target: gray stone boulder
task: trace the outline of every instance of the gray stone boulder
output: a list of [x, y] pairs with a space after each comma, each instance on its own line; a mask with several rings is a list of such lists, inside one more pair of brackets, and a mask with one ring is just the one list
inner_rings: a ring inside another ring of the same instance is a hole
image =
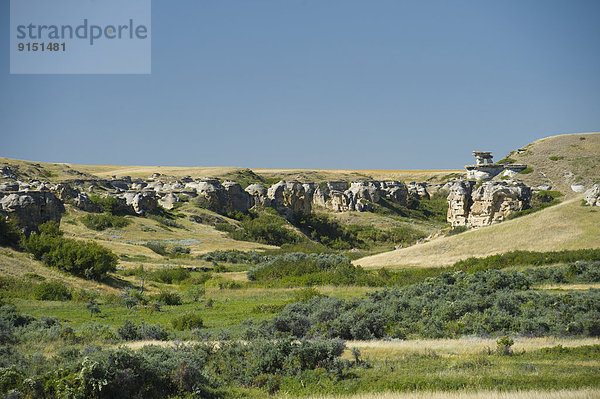
[[521, 182], [508, 180], [500, 182], [486, 182], [472, 191], [471, 199], [473, 203], [470, 210], [468, 224], [473, 227], [481, 227], [506, 220], [509, 215], [515, 212], [527, 209], [531, 206], [531, 199], [532, 195], [531, 188]]
[[356, 200], [361, 199], [374, 203], [378, 203], [382, 195], [381, 183], [376, 181], [364, 181], [359, 182], [352, 182], [349, 189], [345, 193], [351, 193], [353, 198]]
[[400, 182], [396, 181], [381, 181], [380, 184], [382, 195], [387, 199], [394, 203], [406, 206], [408, 202], [409, 194], [408, 187], [404, 184]]
[[65, 209], [62, 202], [52, 193], [48, 191], [30, 191], [13, 193], [3, 196], [0, 200], [0, 209], [5, 216], [15, 221], [20, 230], [27, 235], [33, 232], [37, 232], [40, 224], [50, 221], [60, 222]]
[[462, 181], [455, 181], [457, 182], [450, 183], [444, 186], [444, 189], [448, 191], [448, 195], [447, 199], [449, 207], [448, 208], [447, 219], [450, 224], [451, 222], [452, 227], [462, 226], [466, 226], [468, 222], [468, 218], [472, 202], [471, 199], [471, 191], [474, 184], [472, 182]]
[[4, 182], [0, 182], [0, 192], [6, 192], [19, 191], [19, 183], [14, 181], [8, 181]]
[[63, 203], [71, 201], [75, 199], [79, 195], [79, 191], [75, 189], [69, 184], [63, 182], [56, 185], [51, 190]]
[[100, 212], [101, 208], [97, 205], [93, 203], [86, 193], [79, 192], [75, 198], [73, 199], [73, 203], [77, 208], [82, 210], [86, 212]]
[[259, 184], [252, 184], [247, 186], [245, 190], [251, 197], [251, 201], [252, 207], [263, 208], [271, 206], [271, 202], [267, 195], [268, 191], [267, 188]]
[[249, 193], [244, 190], [238, 182], [232, 181], [225, 181], [222, 185], [224, 188], [226, 201], [224, 209], [225, 212], [236, 211], [242, 212], [246, 212], [252, 207], [253, 203], [252, 198]]
[[158, 207], [158, 200], [154, 192], [150, 191], [144, 191], [140, 192], [128, 192], [123, 195], [127, 206], [131, 207], [136, 214], [141, 215], [154, 212]]
[[584, 193], [584, 199], [587, 205], [594, 206], [600, 206], [600, 184], [595, 184], [589, 189]]
[[481, 227], [506, 220], [513, 213], [531, 207], [532, 189], [520, 181], [506, 180], [505, 181], [480, 183], [476, 186], [473, 181], [468, 182], [462, 181], [455, 182], [449, 187], [448, 202], [449, 206], [447, 219], [453, 227], [462, 226]]
[[271, 206], [275, 208], [279, 213], [289, 218], [293, 216], [293, 213], [298, 212], [310, 213], [312, 209], [312, 196], [307, 192], [302, 184], [296, 181], [281, 181], [268, 188], [267, 195], [271, 202]]
[[227, 201], [225, 189], [218, 179], [206, 178], [197, 182], [185, 184], [187, 188], [194, 188], [198, 195], [197, 201], [199, 201], [199, 204], [204, 207], [218, 213], [223, 213], [227, 205]]
[[419, 200], [422, 199], [430, 199], [430, 195], [428, 191], [427, 190], [427, 184], [425, 183], [410, 182], [407, 186], [409, 196], [412, 198]]
[[180, 199], [178, 195], [174, 193], [169, 193], [158, 199], [158, 204], [165, 209], [169, 210], [173, 209], [176, 203], [180, 202]]

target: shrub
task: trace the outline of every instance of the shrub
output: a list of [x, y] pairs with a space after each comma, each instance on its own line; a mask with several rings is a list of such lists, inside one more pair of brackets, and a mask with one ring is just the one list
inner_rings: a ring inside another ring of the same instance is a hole
[[501, 355], [510, 355], [513, 353], [512, 352], [511, 348], [514, 343], [514, 340], [507, 336], [503, 336], [497, 340], [497, 347], [496, 352]]
[[64, 301], [71, 300], [72, 296], [70, 291], [62, 282], [56, 281], [52, 281], [48, 282], [43, 282], [36, 286], [33, 293], [34, 299], [39, 300]]
[[266, 256], [254, 251], [226, 250], [218, 250], [198, 256], [199, 259], [205, 260], [209, 262], [221, 262], [235, 264], [245, 264], [249, 263], [254, 264], [260, 263], [266, 259]]
[[529, 174], [533, 172], [533, 168], [531, 167], [526, 167], [526, 168], [519, 172], [519, 174]]
[[556, 161], [564, 159], [564, 156], [550, 156], [549, 159], [553, 161]]
[[206, 291], [204, 287], [199, 285], [193, 285], [189, 287], [187, 287], [185, 292], [187, 297], [193, 302], [197, 302], [201, 297], [205, 295]]
[[32, 234], [25, 242], [25, 247], [28, 252], [32, 253], [35, 259], [43, 261], [47, 266], [54, 267], [69, 273], [88, 279], [100, 280], [109, 272], [115, 272], [118, 258], [114, 253], [94, 242], [84, 242], [73, 240], [63, 238], [56, 222], [48, 222], [40, 226], [40, 234]]
[[591, 261], [595, 261], [600, 260], [600, 249], [582, 249], [578, 250], [569, 250], [544, 252], [522, 251], [513, 251], [502, 254], [493, 255], [482, 258], [477, 258], [473, 257], [457, 262], [452, 266], [453, 270], [460, 270], [471, 273], [473, 272], [492, 269], [499, 269], [511, 266], [520, 265], [532, 265], [539, 266], [548, 264], [565, 263], [575, 262], [580, 260]]
[[164, 244], [160, 243], [161, 242], [151, 241], [153, 242], [148, 242], [144, 244], [144, 246], [150, 249], [154, 252], [158, 254], [163, 256], [167, 256], [169, 254], [168, 253]]
[[203, 327], [203, 321], [200, 315], [196, 313], [185, 313], [185, 314], [178, 316], [171, 320], [172, 327], [176, 330], [182, 331], [195, 329]]
[[161, 213], [163, 214], [148, 214], [147, 217], [157, 222], [163, 226], [183, 229], [185, 227], [176, 221], [174, 216], [166, 212]]
[[299, 302], [307, 302], [311, 299], [317, 297], [321, 297], [323, 296], [318, 290], [313, 287], [307, 287], [309, 288], [305, 288], [301, 289], [294, 294], [294, 301]]
[[166, 305], [173, 306], [180, 305], [182, 304], [182, 300], [180, 295], [174, 292], [170, 291], [162, 291], [154, 297], [154, 299]]
[[499, 164], [512, 164], [517, 162], [516, 160], [507, 156], [507, 157], [504, 158], [498, 161]]
[[80, 218], [83, 224], [90, 229], [100, 231], [104, 230], [108, 228], [120, 228], [129, 225], [131, 221], [122, 216], [116, 216], [109, 213], [102, 214], [88, 214]]
[[149, 276], [152, 280], [168, 284], [179, 283], [191, 277], [191, 273], [188, 269], [181, 267], [172, 268], [170, 267], [164, 267], [166, 268], [161, 268], [154, 271]]
[[346, 300], [328, 297], [314, 297], [308, 301], [289, 304], [269, 322], [269, 331], [275, 336], [287, 335], [298, 338], [322, 336], [364, 340], [388, 336], [405, 338], [416, 337], [442, 338], [473, 334], [482, 335], [516, 333], [536, 336], [547, 335], [577, 335], [596, 336], [600, 334], [600, 291], [574, 292], [564, 295], [556, 295], [541, 291], [529, 289], [531, 281], [525, 273], [491, 270], [472, 274], [442, 272], [439, 276], [403, 288], [374, 292], [365, 297]]
[[238, 229], [232, 228], [229, 232], [232, 238], [237, 240], [250, 241], [279, 246], [286, 243], [295, 243], [306, 239], [287, 226], [287, 221], [279, 215], [268, 213], [262, 213], [252, 219], [242, 222], [242, 229]]
[[21, 239], [21, 235], [14, 221], [5, 219], [4, 216], [0, 215], [0, 246], [18, 247], [19, 243]]
[[111, 196], [101, 197], [97, 195], [91, 195], [90, 200], [96, 205], [104, 212], [108, 213], [112, 215], [122, 215], [127, 213], [126, 208], [121, 200], [115, 197]]
[[468, 228], [465, 226], [455, 226], [457, 227], [453, 227], [447, 234], [447, 236], [450, 236], [462, 233], [468, 231]]
[[136, 324], [130, 320], [126, 320], [124, 324], [117, 329], [117, 334], [120, 339], [127, 341], [148, 339], [157, 340], [168, 340], [168, 334], [166, 330], [158, 324], [154, 325], [148, 324], [144, 322], [140, 324]]

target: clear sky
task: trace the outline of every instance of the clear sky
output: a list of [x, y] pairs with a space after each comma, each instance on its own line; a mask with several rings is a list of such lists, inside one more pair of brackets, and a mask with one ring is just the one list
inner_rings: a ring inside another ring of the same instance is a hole
[[0, 56], [0, 156], [38, 161], [107, 164], [307, 168], [406, 169], [459, 168], [472, 161], [471, 150], [489, 150], [500, 156], [535, 139], [562, 133], [600, 131], [600, 0], [563, 0], [433, 1], [339, 0], [154, 0], [152, 4], [152, 75], [9, 75], [9, 1], [0, 1], [0, 46], [5, 49]]

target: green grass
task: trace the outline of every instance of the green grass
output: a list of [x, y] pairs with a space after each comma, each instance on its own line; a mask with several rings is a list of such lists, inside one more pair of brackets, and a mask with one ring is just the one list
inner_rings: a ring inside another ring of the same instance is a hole
[[393, 357], [385, 356], [371, 357], [367, 351], [361, 356], [371, 367], [353, 370], [353, 378], [347, 378], [340, 381], [306, 375], [299, 378], [286, 378], [282, 385], [293, 395], [307, 395], [317, 392], [321, 394], [350, 394], [364, 392], [405, 391], [520, 390], [544, 390], [589, 387], [596, 388], [600, 386], [597, 357], [599, 353], [599, 346], [592, 346], [573, 351], [549, 350], [542, 350], [509, 356], [502, 356], [484, 353], [471, 355], [459, 355], [441, 356], [435, 352], [407, 354]]

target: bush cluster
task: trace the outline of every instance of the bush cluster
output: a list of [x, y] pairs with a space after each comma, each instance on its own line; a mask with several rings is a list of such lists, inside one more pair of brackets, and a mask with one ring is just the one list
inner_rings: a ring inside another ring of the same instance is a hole
[[154, 270], [151, 274], [150, 272], [149, 278], [152, 280], [168, 284], [176, 284], [181, 282], [191, 277], [191, 272], [187, 268], [179, 267], [164, 267]]
[[205, 260], [209, 262], [220, 262], [234, 264], [257, 264], [265, 261], [267, 257], [255, 251], [226, 250], [217, 250], [199, 256], [198, 258]]
[[287, 243], [298, 243], [307, 239], [299, 234], [288, 226], [288, 222], [274, 211], [270, 212], [261, 213], [252, 218], [247, 219], [241, 222], [242, 229], [229, 228], [229, 232], [232, 238], [237, 240], [258, 242], [271, 245], [280, 246]]
[[117, 334], [119, 338], [126, 341], [141, 340], [159, 340], [163, 341], [168, 339], [168, 333], [160, 324], [152, 325], [144, 322], [137, 324], [127, 319], [124, 324], [117, 329]]
[[458, 272], [453, 274], [445, 272], [439, 276], [404, 288], [375, 292], [362, 299], [344, 300], [327, 297], [315, 297], [306, 302], [298, 302], [289, 305], [273, 319], [269, 328], [273, 334], [288, 334], [295, 337], [325, 336], [346, 339], [369, 339], [386, 337], [403, 338], [410, 336], [438, 338], [473, 334], [482, 336], [498, 334], [515, 333], [534, 336], [551, 335], [562, 336], [573, 335], [600, 336], [600, 291], [594, 290], [558, 295], [536, 290], [530, 290], [531, 281], [524, 273], [491, 270], [472, 274]]
[[119, 327], [116, 335], [97, 323], [88, 323], [76, 331], [62, 324], [55, 318], [35, 318], [19, 314], [12, 307], [2, 306], [0, 310], [0, 341], [3, 355], [0, 361], [0, 395], [14, 397], [48, 398], [71, 397], [110, 398], [227, 397], [232, 387], [252, 387], [262, 389], [265, 393], [276, 393], [281, 377], [312, 373], [326, 374], [330, 378], [341, 375], [354, 364], [339, 357], [346, 348], [341, 340], [298, 340], [286, 339], [266, 340], [260, 339], [244, 342], [203, 343], [163, 347], [147, 346], [135, 351], [124, 347], [104, 349], [94, 346], [80, 348], [64, 345], [50, 358], [43, 355], [27, 356], [19, 353], [14, 344], [33, 339], [44, 342], [74, 343], [84, 338], [91, 339], [103, 337], [113, 340], [166, 339], [167, 335], [160, 325], [136, 324], [130, 321]]
[[453, 270], [459, 270], [467, 272], [473, 272], [494, 269], [500, 269], [511, 266], [520, 265], [533, 265], [537, 266], [562, 263], [572, 263], [578, 261], [593, 261], [600, 260], [600, 249], [581, 249], [579, 250], [569, 250], [542, 252], [526, 251], [513, 251], [481, 258], [472, 257], [455, 263], [452, 267]]
[[191, 251], [190, 248], [179, 246], [173, 246], [169, 248], [164, 244], [158, 241], [151, 241], [144, 244], [143, 245], [159, 255], [165, 256], [173, 258], [182, 257], [190, 254]]
[[96, 195], [91, 195], [90, 200], [104, 212], [113, 215], [123, 215], [128, 213], [128, 209], [121, 200], [113, 196], [107, 196], [103, 197]]
[[69, 288], [63, 283], [58, 281], [53, 281], [47, 282], [43, 281], [34, 288], [33, 295], [34, 299], [39, 300], [62, 301], [67, 301], [72, 299], [72, 294]]
[[53, 267], [83, 278], [90, 279], [99, 280], [105, 277], [108, 272], [115, 272], [118, 258], [114, 253], [94, 242], [84, 242], [64, 238], [56, 222], [47, 222], [39, 227], [40, 234], [33, 234], [25, 240], [25, 247], [28, 252], [32, 253], [36, 260], [40, 260], [48, 266]]
[[11, 220], [6, 220], [4, 216], [0, 215], [0, 246], [9, 246], [14, 248], [18, 247], [21, 239], [21, 235], [17, 228], [15, 223]]
[[187, 330], [191, 330], [201, 328], [204, 326], [202, 317], [197, 313], [187, 313], [180, 315], [171, 320], [172, 327], [176, 330], [182, 331]]
[[87, 227], [94, 230], [98, 231], [102, 231], [109, 228], [120, 228], [129, 225], [131, 221], [122, 216], [116, 216], [109, 213], [104, 213], [102, 214], [88, 214], [80, 218], [81, 222]]

